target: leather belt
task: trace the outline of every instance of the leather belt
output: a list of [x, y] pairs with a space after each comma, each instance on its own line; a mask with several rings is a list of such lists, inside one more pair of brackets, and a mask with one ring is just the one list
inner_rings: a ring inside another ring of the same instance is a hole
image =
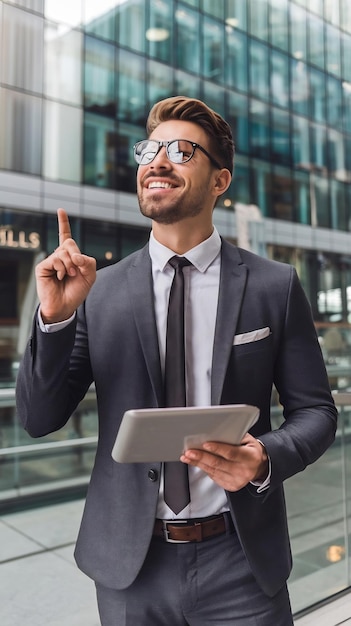
[[177, 543], [200, 542], [229, 532], [230, 533], [234, 531], [234, 526], [231, 517], [229, 513], [222, 514], [206, 518], [183, 520], [168, 520], [156, 519], [154, 527], [153, 536], [160, 538], [169, 543]]

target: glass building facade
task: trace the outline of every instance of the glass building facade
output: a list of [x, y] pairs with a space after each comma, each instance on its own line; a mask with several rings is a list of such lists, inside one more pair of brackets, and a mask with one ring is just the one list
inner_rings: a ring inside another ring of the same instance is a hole
[[[96, 440], [96, 415], [93, 389], [65, 429], [33, 444], [17, 423], [14, 406], [14, 389], [17, 367], [27, 338], [35, 305], [34, 264], [57, 246], [56, 208], [63, 205], [70, 215], [74, 236], [85, 253], [95, 255], [99, 267], [116, 261], [143, 244], [148, 239], [149, 223], [139, 214], [135, 193], [135, 167], [132, 144], [145, 137], [145, 122], [150, 107], [159, 99], [178, 94], [200, 98], [224, 116], [232, 126], [236, 147], [235, 179], [215, 210], [215, 222], [222, 236], [262, 254], [295, 265], [310, 300], [333, 389], [340, 394], [351, 390], [351, 5], [350, 0], [103, 0], [0, 0], [0, 490], [0, 506], [5, 509], [30, 498], [86, 488]], [[347, 453], [348, 406], [342, 409], [341, 431], [335, 446], [310, 470], [286, 484], [295, 564], [291, 587], [295, 611], [349, 586], [349, 483], [351, 476]], [[301, 539], [301, 520], [306, 518], [304, 542], [331, 547], [328, 535], [319, 541], [321, 510], [340, 558], [311, 555]], [[272, 397], [273, 411], [279, 424], [281, 410]], [[309, 600], [301, 600], [300, 589], [310, 587]]]

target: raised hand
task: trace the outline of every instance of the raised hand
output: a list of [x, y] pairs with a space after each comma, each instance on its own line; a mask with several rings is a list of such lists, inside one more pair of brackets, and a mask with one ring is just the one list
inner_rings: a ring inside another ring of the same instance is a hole
[[66, 212], [62, 209], [58, 209], [59, 246], [52, 254], [37, 265], [36, 270], [37, 291], [40, 303], [41, 315], [44, 323], [53, 323], [68, 319], [85, 299], [96, 278], [96, 260], [92, 257], [81, 254], [76, 242], [72, 239], [69, 220]]

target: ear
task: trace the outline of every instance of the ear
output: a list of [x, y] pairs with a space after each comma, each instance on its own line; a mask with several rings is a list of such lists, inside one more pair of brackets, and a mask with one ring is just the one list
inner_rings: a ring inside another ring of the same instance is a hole
[[222, 195], [228, 188], [231, 182], [232, 176], [230, 172], [227, 168], [223, 168], [218, 172], [215, 173], [215, 177], [214, 194], [218, 197]]

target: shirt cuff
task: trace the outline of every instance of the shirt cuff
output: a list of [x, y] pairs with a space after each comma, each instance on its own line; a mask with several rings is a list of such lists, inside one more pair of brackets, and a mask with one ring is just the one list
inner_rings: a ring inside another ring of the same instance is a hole
[[74, 312], [72, 316], [69, 319], [58, 322], [57, 323], [45, 324], [42, 319], [41, 313], [39, 307], [38, 314], [38, 320], [39, 326], [42, 332], [47, 333], [51, 333], [56, 332], [63, 329], [71, 323], [75, 318], [76, 313]]
[[[250, 482], [253, 486], [257, 487], [257, 493], [261, 493], [269, 488], [270, 484], [271, 472], [271, 460], [269, 456], [270, 455], [267, 455], [269, 468], [268, 466], [268, 474], [265, 480], [263, 481], [250, 481]], [[265, 447], [261, 440], [257, 439], [261, 445], [265, 448]]]

